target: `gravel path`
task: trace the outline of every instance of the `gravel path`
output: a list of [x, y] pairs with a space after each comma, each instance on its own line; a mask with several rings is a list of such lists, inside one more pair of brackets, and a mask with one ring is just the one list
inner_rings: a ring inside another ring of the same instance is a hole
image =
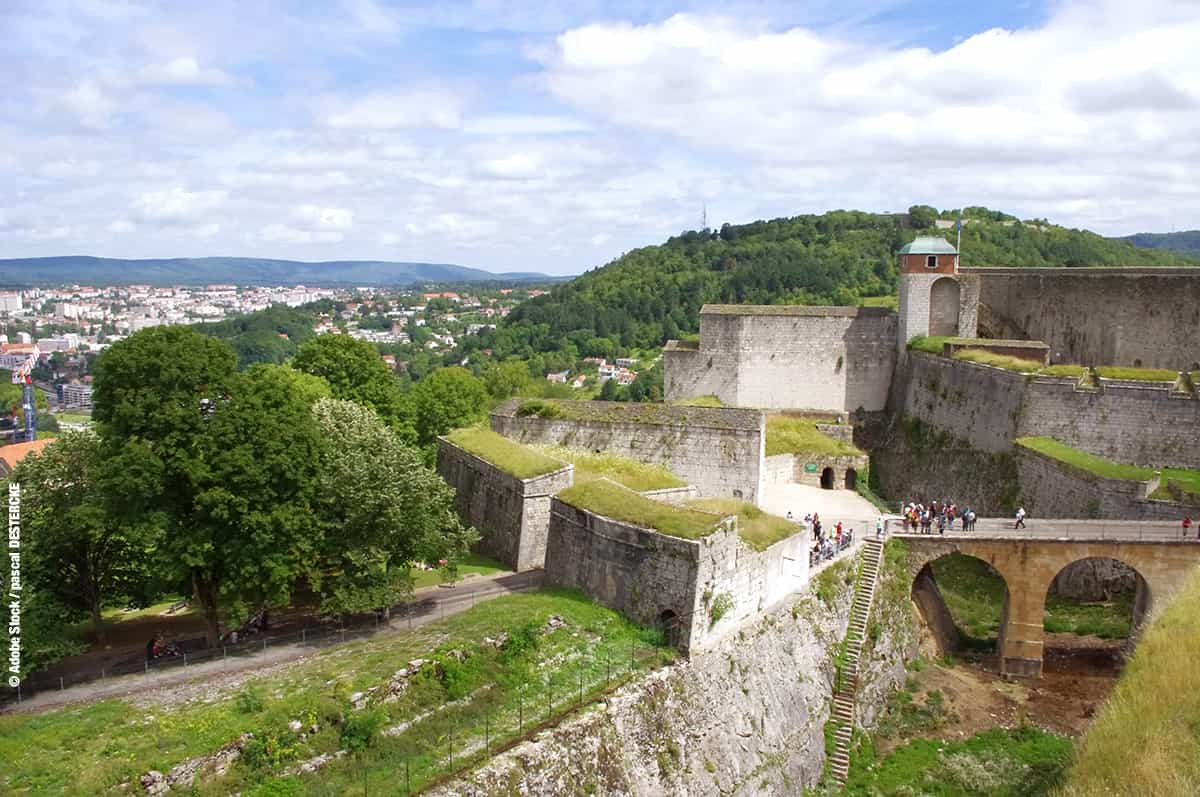
[[[90, 682], [58, 691], [45, 691], [4, 708], [4, 713], [39, 712], [67, 705], [90, 702], [117, 697], [129, 697], [138, 705], [172, 704], [236, 688], [242, 681], [285, 670], [320, 650], [341, 645], [341, 640], [336, 639], [318, 644], [282, 643], [254, 653], [204, 661], [196, 664]], [[416, 591], [411, 612], [402, 617], [395, 617], [377, 632], [367, 634], [346, 632], [345, 641], [373, 636], [404, 633], [442, 618], [463, 612], [479, 602], [507, 594], [534, 590], [542, 585], [543, 571], [530, 571], [524, 573], [495, 576], [460, 582], [453, 588], [433, 587]]]

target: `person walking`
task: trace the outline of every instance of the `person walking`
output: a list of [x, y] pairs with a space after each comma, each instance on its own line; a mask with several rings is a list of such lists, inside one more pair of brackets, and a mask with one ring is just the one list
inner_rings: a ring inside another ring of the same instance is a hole
[[884, 520], [882, 516], [878, 516], [876, 523], [876, 535], [877, 539], [882, 539], [884, 530]]
[[[1182, 519], [1182, 536], [1186, 541], [1192, 524], [1192, 519], [1189, 514]], [[1200, 535], [1198, 535], [1198, 539], [1200, 539]]]
[[1026, 516], [1026, 512], [1023, 506], [1018, 508], [1015, 516], [1016, 520], [1013, 530], [1026, 528], [1024, 521]]

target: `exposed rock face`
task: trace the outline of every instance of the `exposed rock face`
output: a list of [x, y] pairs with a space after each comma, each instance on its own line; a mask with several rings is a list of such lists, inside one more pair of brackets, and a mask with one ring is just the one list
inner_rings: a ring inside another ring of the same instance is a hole
[[1099, 601], [1110, 600], [1115, 593], [1132, 590], [1136, 587], [1137, 575], [1135, 571], [1124, 563], [1109, 558], [1088, 558], [1076, 562], [1063, 569], [1055, 578], [1051, 585], [1051, 591], [1065, 598], [1082, 601]]
[[[836, 596], [829, 606], [812, 594], [804, 594], [689, 659], [636, 680], [614, 693], [604, 704], [494, 758], [488, 765], [431, 793], [442, 796], [609, 794], [645, 795], [761, 795], [794, 794], [819, 781], [825, 757], [823, 730], [831, 700], [834, 651], [845, 633], [853, 586], [838, 576]], [[884, 697], [903, 677], [904, 652], [895, 645], [913, 646], [916, 636], [910, 623], [900, 632], [892, 632], [888, 623], [913, 616], [903, 586], [903, 611], [877, 614], [882, 629], [867, 657], [863, 679], [861, 716], [873, 722]]]

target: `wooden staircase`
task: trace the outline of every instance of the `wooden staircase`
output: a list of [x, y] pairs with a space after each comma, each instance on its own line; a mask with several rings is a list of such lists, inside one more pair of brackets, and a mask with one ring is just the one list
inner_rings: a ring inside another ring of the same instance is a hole
[[854, 725], [854, 706], [859, 674], [859, 661], [866, 632], [882, 559], [883, 547], [882, 539], [867, 538], [862, 554], [862, 566], [856, 587], [847, 633], [844, 641], [845, 651], [844, 662], [835, 685], [831, 718], [835, 724], [835, 751], [831, 760], [831, 770], [834, 781], [844, 786], [848, 774], [850, 742]]

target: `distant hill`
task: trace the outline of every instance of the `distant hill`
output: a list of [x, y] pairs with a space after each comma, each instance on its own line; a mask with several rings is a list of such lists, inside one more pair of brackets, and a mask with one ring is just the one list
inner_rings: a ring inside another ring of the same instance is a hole
[[343, 285], [404, 286], [423, 283], [502, 281], [507, 282], [551, 281], [558, 278], [530, 272], [497, 273], [451, 264], [379, 261], [335, 261], [313, 262], [272, 259], [227, 257], [149, 259], [123, 259], [81, 256], [0, 259], [0, 285], [81, 283], [95, 285], [141, 283], [161, 285], [197, 285], [232, 282], [241, 285], [278, 285], [295, 284], [332, 286]]
[[[919, 235], [941, 235], [953, 243], [955, 230], [938, 228], [939, 211], [929, 206], [915, 206], [906, 213], [883, 214], [837, 211], [683, 233], [659, 245], [636, 249], [516, 307], [494, 333], [472, 337], [462, 345], [493, 349], [494, 357], [543, 355], [540, 364], [551, 370], [571, 364], [573, 354], [602, 356], [633, 348], [654, 348], [670, 338], [697, 331], [703, 303], [817, 304], [856, 305], [871, 297], [891, 296], [898, 290], [896, 249]], [[1148, 266], [1199, 265], [1170, 251], [1141, 248], [1087, 231], [1060, 227], [1044, 220], [1021, 222], [1014, 217], [984, 208], [964, 208], [961, 263], [965, 266]]]
[[1178, 253], [1195, 258], [1200, 258], [1200, 230], [1190, 230], [1170, 233], [1142, 233], [1111, 239], [1119, 241], [1125, 241], [1139, 247], [1166, 250]]

